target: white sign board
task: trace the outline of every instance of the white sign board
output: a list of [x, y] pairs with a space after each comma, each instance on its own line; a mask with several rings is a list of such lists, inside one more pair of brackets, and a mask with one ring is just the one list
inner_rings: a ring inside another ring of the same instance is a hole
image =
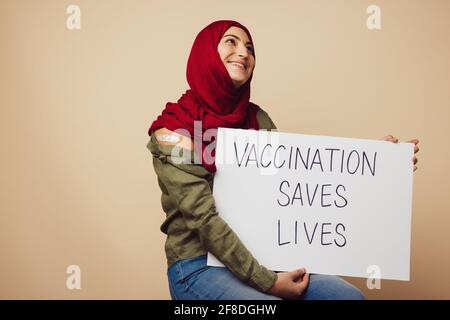
[[[219, 214], [230, 226], [258, 261], [269, 269], [277, 271], [288, 271], [303, 267], [310, 273], [403, 280], [410, 280], [410, 248], [413, 178], [413, 165], [414, 145], [410, 143], [395, 143], [383, 141], [250, 130], [219, 128], [216, 149], [216, 164], [217, 170], [214, 180], [213, 194]], [[208, 265], [222, 265], [213, 255], [208, 254]], [[371, 275], [372, 270], [379, 270], [381, 274]]]

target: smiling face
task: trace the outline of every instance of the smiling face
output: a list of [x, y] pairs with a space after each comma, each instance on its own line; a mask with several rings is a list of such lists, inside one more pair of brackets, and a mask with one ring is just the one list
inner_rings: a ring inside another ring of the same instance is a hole
[[232, 80], [235, 87], [238, 88], [244, 84], [251, 76], [255, 66], [255, 60], [253, 52], [253, 46], [249, 39], [247, 34], [243, 29], [232, 26], [224, 34], [218, 45], [218, 52], [222, 61], [224, 64]]

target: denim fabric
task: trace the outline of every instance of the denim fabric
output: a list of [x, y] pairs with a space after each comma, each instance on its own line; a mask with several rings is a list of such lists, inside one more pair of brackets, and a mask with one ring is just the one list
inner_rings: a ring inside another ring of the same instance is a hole
[[[172, 299], [179, 300], [279, 300], [280, 298], [261, 292], [246, 284], [234, 276], [228, 269], [221, 267], [213, 267], [205, 265], [207, 260], [206, 255], [177, 261], [168, 270], [168, 277]], [[309, 284], [307, 290], [298, 298], [306, 300], [360, 300], [365, 299], [361, 291], [351, 284], [337, 276], [313, 274], [311, 274]]]

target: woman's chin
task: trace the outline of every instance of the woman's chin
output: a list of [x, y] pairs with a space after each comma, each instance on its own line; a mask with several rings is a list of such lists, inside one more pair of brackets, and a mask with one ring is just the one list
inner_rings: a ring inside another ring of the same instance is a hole
[[247, 78], [239, 77], [235, 77], [231, 76], [232, 81], [234, 86], [237, 88], [243, 85], [248, 80]]
[[234, 87], [237, 88], [241, 87], [245, 82], [246, 81], [238, 80], [240, 81], [234, 80], [232, 80]]

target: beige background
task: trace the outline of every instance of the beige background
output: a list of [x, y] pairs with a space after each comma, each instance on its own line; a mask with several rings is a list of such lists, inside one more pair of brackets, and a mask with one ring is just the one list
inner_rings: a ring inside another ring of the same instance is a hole
[[[420, 138], [419, 169], [414, 176], [411, 273], [411, 282], [382, 281], [382, 290], [367, 290], [364, 279], [348, 278], [373, 299], [450, 298], [449, 216], [450, 174], [446, 164], [449, 158], [450, 50], [450, 0], [402, 0], [390, 1], [338, 0], [282, 1], [136, 1], [106, 0], [50, 1], [0, 0], [0, 75], [1, 135], [0, 298], [89, 299], [169, 299], [164, 250], [164, 235], [158, 229], [164, 218], [160, 203], [160, 193], [146, 145], [148, 125], [160, 112], [166, 101], [175, 101], [186, 88], [185, 66], [193, 39], [200, 29], [214, 20], [228, 18], [240, 21], [251, 30], [255, 41], [257, 63], [252, 89], [252, 100], [267, 110], [281, 131], [375, 139], [392, 133], [403, 140]], [[382, 31], [369, 31], [366, 27], [366, 7], [374, 2], [382, 9]], [[82, 12], [82, 30], [70, 31], [66, 28], [66, 7], [72, 3], [80, 5]], [[70, 291], [66, 287], [66, 266], [78, 264], [82, 271], [82, 289]]]

